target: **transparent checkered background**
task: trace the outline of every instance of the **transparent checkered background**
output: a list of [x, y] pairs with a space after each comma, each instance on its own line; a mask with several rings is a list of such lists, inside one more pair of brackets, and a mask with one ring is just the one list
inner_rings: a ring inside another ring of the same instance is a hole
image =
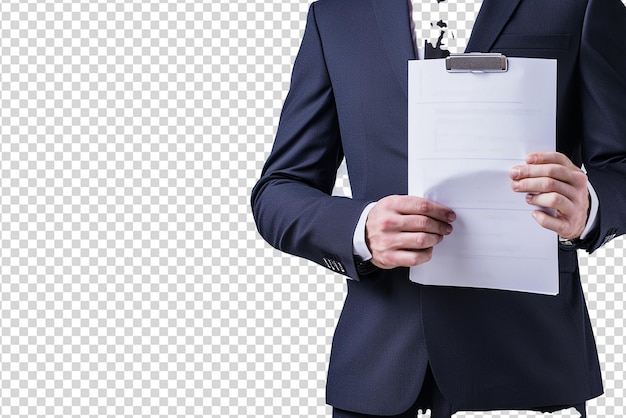
[[[311, 263], [278, 253], [258, 238], [249, 210], [249, 194], [270, 147], [304, 24], [309, 1], [258, 1], [108, 2], [3, 0], [0, 4], [0, 417], [260, 417], [329, 416], [330, 408], [324, 404], [325, 373], [332, 334], [346, 290], [343, 278]], [[584, 280], [599, 347], [607, 394], [589, 404], [589, 412], [596, 417], [624, 416], [624, 242], [621, 238], [590, 257], [582, 256]], [[528, 413], [458, 414], [459, 417], [536, 416]], [[338, 193], [349, 193], [344, 175], [338, 182]], [[575, 416], [569, 410], [556, 416]]]

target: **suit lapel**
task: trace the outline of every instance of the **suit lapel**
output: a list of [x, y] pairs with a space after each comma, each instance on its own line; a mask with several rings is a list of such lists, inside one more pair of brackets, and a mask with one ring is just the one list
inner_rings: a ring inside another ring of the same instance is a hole
[[504, 27], [519, 4], [521, 0], [484, 0], [478, 15], [469, 41], [465, 52], [488, 52], [491, 48]]
[[378, 27], [378, 29], [394, 72], [406, 95], [408, 95], [408, 80], [407, 78], [408, 60], [415, 59], [415, 54], [408, 12], [408, 4], [407, 0], [371, 0]]

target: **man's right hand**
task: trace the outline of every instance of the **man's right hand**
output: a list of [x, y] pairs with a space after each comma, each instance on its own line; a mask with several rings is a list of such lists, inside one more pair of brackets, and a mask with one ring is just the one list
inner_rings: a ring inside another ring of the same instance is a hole
[[456, 216], [452, 209], [420, 197], [393, 195], [384, 198], [377, 202], [368, 215], [365, 230], [366, 243], [372, 255], [372, 263], [381, 269], [389, 269], [397, 267], [409, 267], [425, 263], [431, 259], [433, 247], [443, 240], [444, 236], [452, 232], [451, 222], [455, 220]]

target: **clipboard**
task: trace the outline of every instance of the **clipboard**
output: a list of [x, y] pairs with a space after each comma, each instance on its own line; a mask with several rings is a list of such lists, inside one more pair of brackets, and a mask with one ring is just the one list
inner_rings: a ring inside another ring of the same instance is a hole
[[444, 59], [409, 61], [408, 124], [408, 195], [421, 196], [452, 208], [457, 214], [452, 233], [435, 246], [431, 261], [410, 268], [410, 280], [424, 285], [480, 288], [554, 295], [559, 292], [558, 241], [556, 233], [543, 228], [533, 219], [531, 213], [537, 208], [527, 204], [524, 195], [511, 191], [509, 174], [510, 167], [522, 163], [530, 152], [554, 151], [556, 147], [556, 60], [507, 57], [501, 54], [472, 53], [451, 55]]

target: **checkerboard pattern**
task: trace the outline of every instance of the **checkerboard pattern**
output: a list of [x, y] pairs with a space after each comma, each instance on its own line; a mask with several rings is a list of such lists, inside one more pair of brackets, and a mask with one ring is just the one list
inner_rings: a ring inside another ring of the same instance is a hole
[[[70, 2], [3, 0], [0, 4], [0, 417], [325, 417], [331, 412], [324, 402], [325, 375], [332, 334], [346, 292], [343, 278], [311, 263], [274, 251], [258, 237], [249, 211], [249, 193], [269, 151], [305, 21], [309, 1], [256, 1], [226, 0], [167, 2], [142, 1]], [[620, 238], [592, 256], [581, 255], [584, 280], [604, 371], [607, 395], [589, 404], [591, 417], [624, 416], [624, 241]], [[524, 412], [482, 414], [458, 413], [459, 417], [539, 416]], [[338, 180], [337, 194], [350, 194], [344, 173]], [[575, 416], [569, 410], [555, 416]]]

